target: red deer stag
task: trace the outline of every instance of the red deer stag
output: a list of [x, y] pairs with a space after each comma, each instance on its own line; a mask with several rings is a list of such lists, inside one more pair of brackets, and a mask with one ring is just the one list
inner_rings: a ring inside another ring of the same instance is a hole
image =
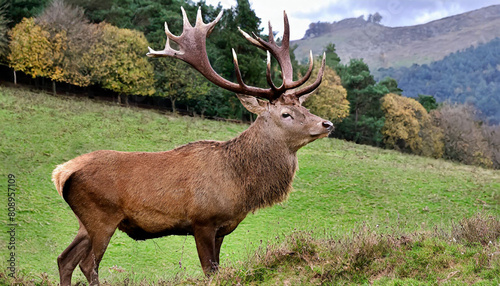
[[[70, 285], [72, 273], [78, 264], [91, 285], [98, 284], [98, 267], [112, 235], [117, 228], [136, 240], [142, 240], [170, 235], [193, 235], [203, 271], [207, 274], [217, 270], [221, 245], [225, 236], [233, 231], [249, 212], [283, 201], [291, 190], [291, 184], [297, 168], [297, 151], [306, 144], [328, 135], [333, 129], [332, 123], [312, 114], [300, 104], [321, 82], [325, 61], [323, 56], [322, 66], [316, 80], [309, 86], [298, 89], [311, 75], [313, 63], [311, 54], [309, 69], [304, 77], [296, 81], [292, 79], [293, 74], [289, 51], [289, 26], [286, 13], [284, 17], [284, 33], [281, 47], [274, 42], [272, 29], [269, 24], [269, 40], [265, 41], [255, 35], [251, 36], [240, 30], [252, 44], [267, 51], [267, 81], [271, 88], [261, 88], [248, 86], [243, 82], [234, 49], [233, 53], [237, 84], [227, 80], [217, 74], [210, 65], [205, 48], [205, 41], [222, 14], [209, 24], [203, 23], [200, 10], [197, 16], [196, 25], [192, 28], [182, 8], [184, 25], [182, 35], [174, 36], [165, 24], [167, 42], [164, 51], [149, 50], [148, 57], [174, 57], [187, 62], [216, 85], [236, 93], [246, 109], [258, 115], [254, 123], [237, 137], [226, 142], [210, 141], [194, 142], [166, 152], [123, 152], [103, 150], [82, 155], [59, 166], [53, 171], [53, 180], [58, 192], [69, 205], [77, 217], [80, 227], [75, 239], [57, 258], [61, 285]], [[276, 58], [281, 68], [283, 83], [277, 88], [271, 80], [270, 53]], [[170, 47], [169, 39], [178, 43], [179, 51]]]

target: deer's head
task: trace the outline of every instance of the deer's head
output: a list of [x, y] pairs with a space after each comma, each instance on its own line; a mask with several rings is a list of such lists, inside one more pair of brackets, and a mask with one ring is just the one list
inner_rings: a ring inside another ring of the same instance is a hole
[[[311, 77], [313, 66], [312, 52], [310, 52], [309, 67], [303, 78], [293, 81], [293, 72], [289, 48], [289, 25], [286, 13], [284, 13], [284, 32], [281, 46], [278, 46], [274, 39], [272, 28], [269, 22], [269, 40], [265, 41], [254, 34], [250, 35], [240, 29], [239, 30], [248, 41], [267, 52], [267, 68], [266, 77], [270, 88], [264, 88], [249, 86], [244, 83], [239, 67], [236, 52], [232, 50], [237, 83], [226, 80], [215, 72], [211, 66], [206, 51], [206, 39], [222, 16], [222, 10], [215, 20], [207, 24], [203, 23], [201, 10], [198, 11], [195, 27], [191, 26], [184, 10], [181, 6], [183, 17], [183, 33], [179, 36], [175, 36], [169, 31], [167, 23], [165, 23], [165, 30], [167, 37], [165, 49], [161, 51], [155, 51], [149, 48], [148, 57], [174, 57], [187, 62], [213, 83], [225, 89], [236, 93], [241, 102], [248, 111], [258, 115], [257, 121], [264, 125], [268, 132], [287, 139], [291, 148], [297, 149], [316, 139], [327, 136], [333, 129], [333, 123], [310, 113], [302, 104], [309, 95], [320, 85], [325, 65], [325, 55], [323, 55], [322, 65], [315, 81], [310, 85], [301, 87]], [[283, 82], [280, 87], [276, 87], [271, 77], [271, 55], [277, 60], [281, 68]], [[179, 51], [170, 47], [170, 39], [178, 44]]]

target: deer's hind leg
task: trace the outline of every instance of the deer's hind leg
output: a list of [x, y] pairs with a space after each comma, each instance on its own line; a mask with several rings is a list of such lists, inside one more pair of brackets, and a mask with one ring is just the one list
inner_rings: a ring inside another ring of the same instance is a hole
[[80, 228], [75, 238], [71, 244], [59, 255], [57, 259], [60, 277], [60, 285], [63, 286], [71, 285], [71, 279], [73, 271], [83, 258], [90, 252], [91, 248], [91, 243], [89, 235], [86, 229], [79, 219]]
[[82, 271], [90, 285], [99, 285], [98, 272], [99, 265], [107, 248], [108, 244], [118, 225], [124, 218], [123, 214], [120, 210], [115, 197], [102, 189], [98, 189], [93, 183], [88, 181], [84, 175], [72, 177], [70, 181], [65, 184], [69, 185], [64, 193], [64, 198], [79, 219], [85, 230], [87, 245], [84, 252], [77, 259], [75, 258], [72, 265], [74, 267], [79, 264]]
[[105, 213], [97, 209], [93, 210], [91, 219], [87, 220], [82, 219], [85, 226], [88, 230], [88, 235], [90, 243], [86, 253], [79, 262], [80, 268], [87, 279], [90, 285], [99, 285], [98, 271], [100, 263], [106, 250], [111, 238], [113, 235], [119, 223], [122, 219], [119, 214], [113, 214]]

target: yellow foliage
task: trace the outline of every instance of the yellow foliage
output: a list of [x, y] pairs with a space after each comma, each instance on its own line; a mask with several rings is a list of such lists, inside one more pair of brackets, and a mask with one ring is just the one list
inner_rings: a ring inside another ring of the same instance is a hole
[[51, 77], [52, 80], [63, 82], [79, 86], [87, 86], [91, 84], [92, 75], [91, 72], [85, 72], [91, 69], [88, 61], [84, 61], [86, 57], [92, 55], [92, 50], [88, 49], [82, 52], [82, 47], [71, 41], [65, 31], [63, 30], [53, 36], [51, 40], [54, 42], [54, 45], [58, 45], [59, 54], [55, 55], [56, 59], [55, 64], [55, 70]]
[[[322, 82], [320, 86], [307, 100], [304, 104], [304, 106], [310, 109], [312, 113], [329, 120], [333, 122], [339, 122], [349, 115], [349, 103], [347, 99], [347, 92], [344, 87], [342, 87], [340, 78], [332, 68], [326, 66], [325, 69]], [[317, 75], [320, 65], [316, 62], [316, 68], [307, 84], [311, 84]]]
[[[90, 84], [90, 75], [83, 75], [79, 69], [71, 68], [73, 66], [80, 66], [82, 63], [73, 57], [68, 56], [77, 48], [68, 39], [66, 31], [62, 30], [56, 33], [51, 34], [47, 29], [40, 25], [36, 24], [34, 18], [24, 18], [21, 22], [14, 27], [9, 33], [11, 38], [10, 46], [10, 53], [8, 56], [9, 66], [16, 70], [25, 72], [33, 77], [47, 77], [55, 81], [62, 81], [81, 86], [86, 86]], [[86, 51], [87, 54], [92, 51]]]
[[62, 66], [65, 58], [64, 54], [67, 49], [67, 40], [66, 33], [63, 31], [49, 38], [50, 43], [51, 41], [52, 53], [52, 57], [53, 63], [51, 67], [49, 67], [49, 76], [52, 80], [57, 81], [64, 81], [66, 72]]
[[392, 148], [413, 153], [418, 155], [431, 156], [437, 158], [442, 157], [444, 150], [443, 135], [439, 128], [433, 125], [431, 118], [425, 109], [420, 103], [413, 99], [390, 93], [384, 96], [381, 100], [381, 107], [385, 114], [385, 122], [382, 131], [386, 146]]
[[138, 31], [127, 29], [122, 29], [105, 23], [100, 25], [102, 35], [97, 42], [93, 49], [93, 53], [88, 56], [88, 60], [95, 70], [95, 76], [104, 88], [107, 88], [119, 93], [130, 94], [150, 95], [154, 94], [154, 76], [153, 67], [150, 63], [145, 55], [146, 49], [149, 45], [143, 33]]
[[85, 46], [81, 45], [81, 40], [72, 40], [65, 29], [53, 30], [48, 24], [38, 25], [33, 18], [25, 18], [10, 31], [11, 40], [10, 44], [9, 65], [15, 70], [22, 71], [34, 77], [47, 77], [55, 81], [59, 81], [81, 86], [88, 86], [95, 78], [105, 87], [120, 93], [150, 95], [154, 93], [154, 77], [153, 68], [145, 55], [148, 44], [144, 36], [141, 32], [125, 29], [120, 29], [108, 24], [89, 26], [88, 32], [96, 35], [87, 35], [92, 38], [99, 38], [96, 44], [85, 50]]
[[50, 76], [54, 60], [53, 55], [57, 47], [53, 46], [53, 43], [49, 40], [50, 34], [35, 23], [33, 18], [25, 18], [8, 33], [11, 39], [9, 46], [10, 52], [8, 56], [9, 66], [16, 70], [24, 72], [30, 75], [34, 78], [38, 76]]

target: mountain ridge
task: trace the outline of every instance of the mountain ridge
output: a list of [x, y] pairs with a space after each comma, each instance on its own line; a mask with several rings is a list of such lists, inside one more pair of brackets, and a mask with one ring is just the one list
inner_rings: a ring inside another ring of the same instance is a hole
[[417, 25], [397, 27], [389, 27], [376, 23], [365, 21], [362, 17], [345, 19], [337, 22], [329, 23], [311, 23], [311, 29], [307, 31], [304, 38], [296, 41], [292, 41], [292, 45], [297, 45], [295, 56], [300, 61], [306, 60], [309, 50], [312, 50], [314, 55], [320, 55], [327, 44], [334, 43], [338, 54], [344, 64], [352, 58], [363, 58], [372, 70], [391, 67], [410, 66], [415, 63], [422, 64], [443, 59], [447, 55], [482, 43], [486, 43], [500, 36], [500, 5], [492, 5], [490, 6]]

